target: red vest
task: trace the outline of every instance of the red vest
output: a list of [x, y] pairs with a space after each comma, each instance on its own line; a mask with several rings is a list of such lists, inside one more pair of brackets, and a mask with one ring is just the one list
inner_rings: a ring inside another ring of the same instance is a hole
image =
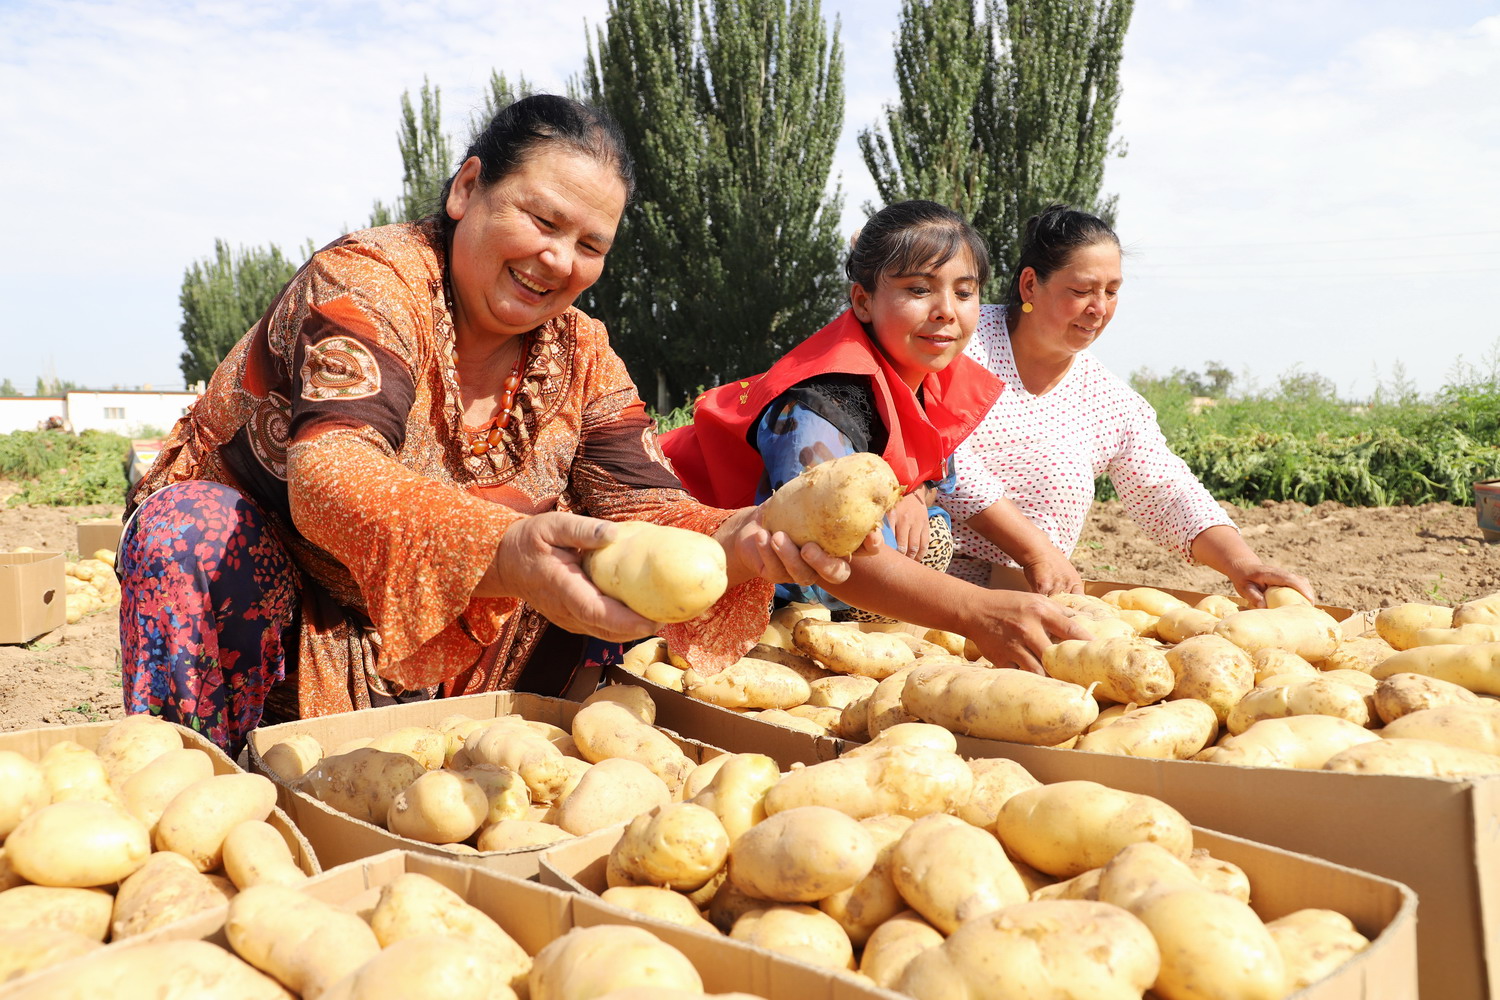
[[789, 352], [767, 372], [706, 391], [696, 400], [693, 423], [661, 435], [660, 444], [686, 489], [696, 498], [715, 507], [734, 508], [752, 505], [764, 462], [746, 436], [765, 408], [784, 391], [809, 378], [830, 373], [867, 375], [871, 378], [877, 411], [890, 435], [883, 455], [908, 493], [924, 482], [944, 478], [946, 459], [975, 428], [1004, 388], [1003, 382], [979, 364], [962, 354], [941, 372], [927, 375], [923, 382], [924, 408], [849, 310]]

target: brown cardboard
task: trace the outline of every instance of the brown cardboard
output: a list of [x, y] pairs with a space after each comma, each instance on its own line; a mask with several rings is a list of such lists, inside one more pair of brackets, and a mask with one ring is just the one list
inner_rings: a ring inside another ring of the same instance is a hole
[[[1292, 995], [1297, 1000], [1409, 1000], [1416, 996], [1416, 896], [1403, 885], [1328, 862], [1195, 827], [1195, 846], [1208, 849], [1214, 857], [1239, 865], [1251, 879], [1254, 909], [1266, 921], [1306, 907], [1325, 907], [1346, 914], [1373, 944], [1330, 976]], [[575, 923], [640, 923], [675, 945], [662, 928], [672, 926], [608, 904], [597, 898], [606, 886], [604, 871], [609, 852], [621, 834], [618, 826], [547, 849], [541, 856], [539, 878], [542, 884], [581, 894], [574, 906]], [[803, 996], [777, 981], [766, 996]], [[891, 997], [899, 995], [865, 986], [856, 996]], [[717, 940], [711, 935], [674, 927], [679, 935]], [[801, 963], [782, 958], [782, 965], [801, 967]]]
[[1175, 807], [1195, 824], [1319, 858], [1403, 883], [1415, 892], [1421, 903], [1416, 936], [1421, 993], [1425, 997], [1500, 1000], [1500, 776], [1460, 780], [1243, 767], [1188, 761], [1164, 761], [1022, 745], [958, 736], [958, 752], [965, 757], [1004, 757], [1019, 762], [1043, 783], [1082, 778], [1157, 797]]
[[[317, 738], [326, 750], [353, 739], [372, 736], [405, 726], [432, 726], [448, 716], [458, 714], [482, 719], [514, 714], [568, 729], [582, 703], [508, 691], [441, 699], [332, 715], [252, 730], [248, 740], [250, 770], [267, 776], [278, 785], [278, 802], [308, 839], [325, 868], [358, 860], [392, 850], [405, 850], [449, 859], [456, 853], [439, 846], [404, 838], [331, 807], [302, 792], [265, 764], [262, 755], [271, 745], [295, 733], [307, 733]], [[539, 847], [508, 852], [488, 852], [462, 855], [466, 862], [525, 879], [536, 874]], [[670, 734], [691, 760], [698, 764], [721, 753], [719, 748]]]
[[[0, 732], [0, 750], [16, 751], [32, 760], [38, 760], [51, 746], [64, 741], [71, 740], [90, 750], [96, 749], [103, 735], [116, 723], [112, 721]], [[310, 876], [322, 870], [311, 846], [286, 813], [278, 807], [266, 821], [280, 832], [289, 847], [298, 866]], [[181, 736], [185, 748], [200, 750], [209, 755], [215, 775], [242, 773], [241, 769], [216, 745], [199, 733], [189, 728], [173, 724]]]
[[123, 524], [119, 519], [106, 518], [102, 519], [88, 519], [79, 521], [76, 526], [76, 541], [78, 554], [81, 559], [92, 558], [95, 552], [101, 549], [105, 549], [112, 553], [116, 552], [123, 530]]
[[66, 624], [65, 560], [60, 553], [31, 552], [27, 553], [0, 553], [0, 644], [23, 643]]

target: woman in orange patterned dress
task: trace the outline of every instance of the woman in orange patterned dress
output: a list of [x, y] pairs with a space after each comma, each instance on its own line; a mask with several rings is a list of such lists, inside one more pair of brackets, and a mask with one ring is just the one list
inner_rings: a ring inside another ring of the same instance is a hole
[[[764, 630], [774, 581], [843, 580], [849, 563], [765, 532], [753, 507], [733, 512], [701, 505], [686, 494], [656, 447], [653, 424], [601, 324], [571, 305], [598, 277], [633, 183], [631, 164], [616, 126], [601, 114], [565, 98], [536, 95], [501, 111], [474, 141], [432, 218], [350, 234], [316, 253], [227, 357], [131, 497], [122, 554], [122, 642], [127, 711], [159, 713], [237, 749], [267, 705], [291, 694], [294, 664], [296, 713], [311, 716], [415, 698], [515, 688], [554, 694], [568, 691], [587, 635], [616, 642], [657, 631], [702, 663], [726, 663], [746, 651]], [[580, 553], [608, 541], [614, 520], [643, 519], [711, 534], [726, 547], [731, 588], [707, 616], [661, 629], [596, 590], [579, 568]]]

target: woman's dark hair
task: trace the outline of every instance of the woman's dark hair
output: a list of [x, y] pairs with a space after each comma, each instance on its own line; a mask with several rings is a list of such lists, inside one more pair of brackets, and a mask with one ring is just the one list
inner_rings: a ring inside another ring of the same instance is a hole
[[[549, 146], [561, 146], [583, 154], [615, 169], [626, 188], [627, 201], [633, 194], [635, 186], [634, 166], [618, 124], [602, 109], [557, 95], [537, 94], [522, 98], [498, 111], [473, 138], [461, 162], [476, 156], [481, 162], [479, 185], [485, 189], [519, 169], [536, 151]], [[446, 205], [456, 172], [444, 184], [436, 207], [445, 240], [450, 240], [458, 222], [448, 215]]]
[[977, 231], [957, 212], [938, 203], [922, 200], [907, 200], [889, 205], [870, 218], [858, 233], [845, 265], [845, 271], [850, 281], [873, 293], [881, 276], [915, 273], [925, 266], [942, 266], [962, 250], [967, 250], [973, 259], [980, 287], [988, 281], [991, 271], [987, 246]]
[[1007, 306], [1013, 308], [1021, 306], [1019, 283], [1021, 272], [1028, 267], [1033, 268], [1040, 280], [1045, 281], [1057, 270], [1067, 266], [1076, 251], [1103, 242], [1109, 242], [1120, 248], [1119, 238], [1108, 223], [1093, 215], [1054, 203], [1026, 221], [1020, 255], [1013, 271], [1006, 299]]

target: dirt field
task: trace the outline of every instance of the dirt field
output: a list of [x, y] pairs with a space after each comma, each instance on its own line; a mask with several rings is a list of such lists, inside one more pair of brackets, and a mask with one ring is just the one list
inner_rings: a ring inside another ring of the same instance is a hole
[[[1500, 545], [1483, 544], [1472, 508], [1441, 504], [1388, 508], [1349, 508], [1329, 503], [1310, 508], [1298, 503], [1280, 503], [1249, 510], [1228, 508], [1250, 543], [1264, 559], [1302, 572], [1313, 581], [1326, 604], [1363, 610], [1409, 601], [1451, 604], [1500, 590]], [[117, 617], [102, 611], [25, 645], [0, 646], [0, 730], [121, 717]], [[1186, 565], [1144, 537], [1115, 501], [1098, 505], [1074, 558], [1086, 578], [1125, 581], [1210, 592], [1228, 592], [1227, 584], [1214, 571]], [[120, 515], [119, 507], [97, 506], [66, 508], [0, 506], [0, 551], [22, 546], [69, 552], [75, 542], [74, 525], [79, 519]], [[8, 492], [0, 483], [0, 505]]]

